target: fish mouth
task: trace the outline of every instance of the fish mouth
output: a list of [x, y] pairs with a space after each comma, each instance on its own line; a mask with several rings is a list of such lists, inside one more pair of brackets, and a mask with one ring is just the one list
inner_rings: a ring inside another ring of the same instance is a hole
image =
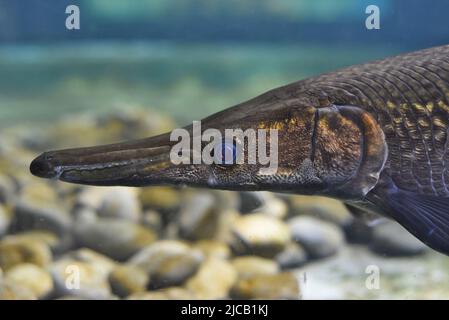
[[58, 174], [56, 169], [49, 158], [48, 153], [43, 153], [32, 161], [30, 165], [30, 172], [35, 176], [42, 178], [46, 178], [51, 179], [57, 177]]
[[36, 176], [49, 179], [58, 179], [66, 182], [95, 185], [144, 185], [148, 178], [163, 169], [171, 166], [170, 156], [171, 144], [168, 133], [154, 137], [115, 144], [81, 148], [68, 149], [44, 152], [33, 160], [30, 165], [30, 172]]

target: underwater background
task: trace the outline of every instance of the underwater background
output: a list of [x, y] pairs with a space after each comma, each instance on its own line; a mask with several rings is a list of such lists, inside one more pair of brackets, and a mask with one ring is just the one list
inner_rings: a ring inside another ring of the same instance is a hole
[[[327, 71], [405, 52], [449, 43], [448, 2], [416, 0], [339, 0], [219, 0], [86, 0], [82, 1], [50, 0], [0, 0], [0, 299], [217, 299], [232, 298], [255, 299], [449, 299], [449, 258], [429, 249], [392, 221], [372, 225], [353, 218], [340, 202], [323, 198], [285, 195], [260, 192], [231, 192], [167, 187], [135, 188], [105, 188], [80, 186], [41, 180], [30, 175], [28, 165], [35, 156], [48, 149], [93, 145], [149, 136], [182, 126], [279, 86]], [[365, 25], [367, 5], [377, 5], [380, 11], [380, 29], [368, 30]], [[66, 8], [76, 4], [80, 11], [80, 30], [66, 29]]]

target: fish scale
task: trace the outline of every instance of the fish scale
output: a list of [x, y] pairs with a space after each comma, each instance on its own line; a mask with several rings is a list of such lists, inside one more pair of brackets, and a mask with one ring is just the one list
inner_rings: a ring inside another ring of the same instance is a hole
[[[449, 50], [447, 46], [434, 50], [425, 50], [420, 52], [392, 58], [378, 62], [350, 68], [317, 77], [303, 82], [302, 87], [313, 86], [326, 95], [335, 103], [345, 105], [356, 105], [372, 113], [376, 116], [386, 135], [386, 139], [390, 152], [388, 161], [397, 160], [387, 164], [391, 171], [392, 178], [397, 185], [405, 190], [416, 191], [425, 194], [449, 195], [446, 184], [449, 179], [445, 179], [445, 175], [435, 174], [432, 170], [442, 171], [445, 164], [442, 160], [441, 154], [445, 154], [446, 160], [448, 156], [446, 145], [449, 114], [447, 106], [449, 87], [449, 70], [434, 65], [441, 62], [444, 66], [448, 65], [443, 58], [449, 56]], [[301, 95], [301, 91], [296, 91], [297, 95]], [[426, 106], [431, 106], [430, 112]], [[439, 126], [434, 125], [435, 120]]]

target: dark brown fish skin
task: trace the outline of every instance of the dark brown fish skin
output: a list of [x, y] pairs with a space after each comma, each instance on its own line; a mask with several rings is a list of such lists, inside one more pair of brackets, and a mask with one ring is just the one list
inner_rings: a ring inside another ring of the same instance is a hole
[[449, 155], [447, 145], [447, 131], [449, 123], [449, 46], [442, 46], [348, 68], [286, 86], [281, 89], [284, 98], [306, 94], [316, 98], [316, 102], [327, 99], [331, 104], [356, 106], [370, 113], [381, 127], [388, 147], [388, 157], [383, 174], [391, 178], [397, 187], [405, 190], [428, 195], [448, 196], [449, 171], [448, 166]]

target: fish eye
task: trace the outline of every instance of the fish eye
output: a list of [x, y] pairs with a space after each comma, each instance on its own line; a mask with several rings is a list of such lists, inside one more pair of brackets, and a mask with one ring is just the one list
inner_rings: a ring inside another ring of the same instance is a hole
[[236, 162], [237, 155], [236, 154], [237, 150], [236, 143], [235, 141], [229, 141], [223, 140], [215, 145], [213, 151], [212, 150], [213, 153], [214, 163], [221, 166], [225, 166], [234, 165]]

